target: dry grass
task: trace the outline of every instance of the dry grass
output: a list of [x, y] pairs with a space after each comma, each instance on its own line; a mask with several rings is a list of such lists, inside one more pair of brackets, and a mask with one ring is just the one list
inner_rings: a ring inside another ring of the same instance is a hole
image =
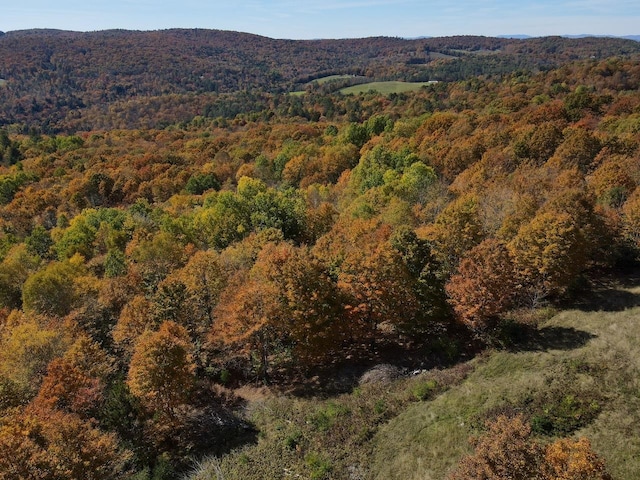
[[[377, 436], [373, 460], [374, 479], [442, 479], [468, 450], [468, 437], [477, 432], [478, 419], [487, 413], [508, 407], [526, 411], [536, 399], [548, 400], [553, 385], [579, 397], [598, 398], [599, 415], [572, 435], [590, 437], [594, 448], [605, 460], [614, 479], [640, 478], [640, 331], [640, 307], [624, 308], [628, 305], [637, 305], [640, 288], [617, 288], [626, 295], [618, 295], [625, 301], [607, 309], [620, 311], [591, 311], [569, 310], [561, 312], [540, 326], [543, 331], [559, 332], [566, 337], [561, 343], [549, 340], [549, 349], [539, 345], [530, 351], [496, 351], [476, 361], [475, 371], [465, 382], [428, 403], [413, 405], [386, 425]], [[574, 345], [569, 341], [572, 334], [575, 340]]]
[[[428, 372], [414, 377], [360, 385], [353, 392], [322, 400], [273, 395], [264, 390], [245, 389], [238, 393], [250, 403], [246, 414], [260, 432], [257, 442], [211, 463], [209, 471], [205, 463], [191, 479], [257, 479], [272, 478], [441, 480], [469, 450], [468, 437], [479, 433], [485, 420], [501, 412], [518, 411], [533, 419], [549, 420], [554, 428], [540, 438], [550, 441], [557, 435], [588, 436], [596, 452], [603, 457], [614, 479], [640, 478], [640, 306], [640, 287], [607, 285], [603, 312], [593, 304], [563, 311], [541, 321], [537, 330], [529, 329], [526, 337], [508, 348], [490, 351], [471, 361], [448, 370]], [[558, 417], [542, 418], [549, 411]]]

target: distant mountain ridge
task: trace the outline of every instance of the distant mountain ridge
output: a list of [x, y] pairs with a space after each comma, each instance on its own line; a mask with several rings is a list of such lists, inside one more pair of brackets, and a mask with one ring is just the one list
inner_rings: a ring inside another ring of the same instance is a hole
[[[640, 35], [630, 35], [624, 36], [604, 35], [582, 34], [580, 35], [561, 35], [561, 37], [566, 38], [578, 39], [583, 38], [617, 38], [638, 41], [640, 41]], [[520, 39], [522, 40], [534, 38], [541, 38], [539, 37], [523, 34], [512, 34], [510, 35], [498, 35], [497, 38], [512, 39]]]
[[386, 37], [334, 40], [281, 40], [238, 32], [198, 29], [176, 29], [156, 31], [107, 30], [88, 33], [43, 29], [6, 32], [0, 36], [0, 78], [7, 82], [0, 89], [0, 126], [8, 124], [34, 125], [46, 129], [59, 129], [64, 122], [89, 108], [107, 110], [113, 103], [142, 98], [158, 98], [173, 95], [206, 95], [245, 91], [284, 93], [302, 88], [312, 80], [330, 75], [359, 75], [375, 80], [427, 81], [432, 80], [453, 81], [479, 75], [499, 75], [519, 69], [531, 70], [546, 69], [571, 61], [582, 59], [601, 59], [616, 55], [640, 54], [640, 44], [635, 41], [616, 38], [595, 38], [571, 39], [560, 37], [518, 39], [466, 36], [408, 39]]

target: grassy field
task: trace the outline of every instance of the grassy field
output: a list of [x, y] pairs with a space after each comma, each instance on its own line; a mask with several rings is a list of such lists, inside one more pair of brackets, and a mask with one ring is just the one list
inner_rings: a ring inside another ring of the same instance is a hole
[[263, 395], [248, 404], [246, 415], [259, 432], [256, 442], [226, 456], [203, 463], [189, 480], [279, 478], [409, 480], [444, 479], [461, 457], [470, 451], [468, 438], [481, 432], [485, 421], [501, 413], [522, 413], [529, 419], [542, 442], [551, 441], [559, 436], [588, 437], [594, 449], [604, 460], [614, 479], [623, 480], [640, 477], [640, 287], [620, 285], [602, 289], [588, 304], [549, 315], [536, 327], [514, 329], [511, 343], [447, 370], [432, 371], [382, 384], [358, 386], [349, 393], [322, 399], [284, 395]]
[[[541, 404], [553, 409], [554, 400], [559, 404], [567, 404], [572, 398], [575, 406], [571, 414], [582, 415], [585, 422], [572, 435], [590, 437], [595, 451], [602, 456], [615, 479], [640, 478], [640, 436], [635, 429], [640, 422], [640, 310], [640, 288], [620, 290], [621, 305], [608, 308], [616, 311], [593, 311], [571, 310], [563, 311], [541, 325], [536, 340], [511, 350], [495, 351], [474, 361], [474, 371], [462, 384], [451, 389], [432, 401], [413, 405], [383, 427], [375, 439], [371, 479], [441, 479], [469, 448], [466, 440], [490, 413], [504, 409], [527, 413], [531, 405]], [[591, 421], [586, 421], [585, 404], [595, 405]]]
[[7, 80], [1, 79], [0, 80], [0, 87], [1, 87], [5, 86], [7, 82], [5, 81]]
[[[309, 82], [309, 84], [314, 84], [323, 85], [334, 81], [345, 80], [349, 80], [357, 77], [354, 75], [329, 75], [331, 76], [322, 77]], [[295, 91], [290, 93], [290, 95], [297, 96], [302, 96], [306, 94], [305, 90], [300, 91]], [[364, 78], [363, 76], [359, 78]]]
[[355, 75], [331, 75], [325, 77], [319, 78], [312, 81], [311, 83], [317, 83], [321, 85], [332, 81], [338, 80], [342, 80], [355, 78]]
[[413, 83], [409, 82], [393, 81], [387, 82], [375, 82], [357, 85], [356, 85], [339, 90], [339, 92], [346, 95], [351, 94], [361, 94], [373, 90], [382, 94], [401, 93], [414, 91], [418, 90], [424, 86], [431, 84], [433, 82], [417, 82]]

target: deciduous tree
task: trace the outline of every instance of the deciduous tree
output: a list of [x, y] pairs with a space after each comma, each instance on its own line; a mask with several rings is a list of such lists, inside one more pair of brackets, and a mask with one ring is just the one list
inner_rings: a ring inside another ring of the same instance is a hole
[[461, 261], [455, 274], [451, 276], [446, 286], [446, 290], [454, 310], [459, 319], [472, 329], [479, 332], [493, 325], [498, 315], [511, 307], [516, 296], [517, 281], [513, 264], [506, 246], [502, 243], [494, 239], [487, 239], [468, 252]]
[[462, 459], [453, 473], [449, 476], [449, 480], [610, 480], [611, 476], [606, 470], [604, 463], [592, 449], [589, 441], [585, 438], [577, 440], [561, 438], [545, 447], [532, 438], [530, 427], [521, 416], [510, 418], [502, 415], [492, 422], [487, 424], [487, 431], [475, 441], [474, 453]]
[[483, 239], [484, 235], [477, 198], [472, 195], [465, 195], [458, 198], [451, 203], [439, 214], [434, 223], [432, 231], [433, 240], [436, 248], [447, 268], [452, 269], [457, 265], [461, 257]]
[[542, 480], [540, 473], [540, 468], [543, 452], [541, 447], [530, 440], [531, 428], [521, 416], [510, 418], [500, 415], [494, 422], [488, 424], [487, 432], [476, 441], [474, 453], [462, 459], [454, 472], [448, 479], [453, 480]]
[[587, 265], [587, 243], [581, 230], [572, 217], [566, 213], [557, 213], [548, 211], [540, 213], [533, 218], [531, 222], [521, 227], [517, 235], [508, 245], [509, 250], [513, 258], [517, 271], [533, 301], [539, 300], [546, 297], [550, 294], [562, 293], [576, 277]]
[[58, 480], [62, 479], [77, 480], [115, 480], [122, 477], [125, 471], [126, 463], [131, 457], [131, 453], [120, 448], [115, 435], [101, 432], [90, 422], [81, 420], [78, 416], [44, 408], [30, 408], [16, 411], [0, 420], [0, 480]]
[[32, 312], [39, 314], [63, 316], [71, 311], [78, 297], [74, 281], [84, 273], [84, 259], [78, 255], [62, 262], [53, 262], [44, 269], [32, 274], [25, 282], [22, 292], [22, 300], [25, 311]]
[[347, 315], [351, 323], [352, 335], [357, 339], [370, 341], [373, 346], [380, 335], [379, 326], [383, 323], [397, 327], [415, 319], [419, 306], [411, 276], [398, 252], [385, 242], [377, 245], [369, 245], [349, 251], [341, 265], [338, 277], [338, 286], [345, 296]]
[[577, 440], [563, 438], [554, 442], [546, 447], [544, 456], [543, 475], [544, 480], [611, 480], [611, 476], [607, 471], [604, 463], [593, 450], [589, 441], [587, 438], [581, 438]]
[[186, 329], [170, 321], [165, 321], [156, 332], [147, 331], [141, 335], [135, 345], [134, 352], [129, 367], [127, 383], [132, 393], [137, 397], [148, 410], [172, 417], [179, 406], [186, 402], [195, 379], [195, 366], [192, 355], [193, 348]]

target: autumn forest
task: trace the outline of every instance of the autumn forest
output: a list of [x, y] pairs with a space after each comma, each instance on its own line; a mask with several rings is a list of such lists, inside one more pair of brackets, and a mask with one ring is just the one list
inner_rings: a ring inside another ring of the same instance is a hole
[[[635, 277], [640, 251], [640, 42], [609, 38], [512, 40], [480, 37], [287, 41], [236, 33], [200, 30], [73, 32], [35, 30], [0, 34], [0, 480], [116, 479], [390, 478], [379, 461], [390, 426], [418, 404], [426, 406], [474, 378], [474, 370], [543, 337], [543, 321], [589, 297], [606, 280]], [[613, 382], [603, 366], [567, 361], [545, 391], [466, 412], [460, 448], [436, 474], [403, 478], [572, 480], [626, 478], [614, 455], [597, 449], [598, 436], [573, 435], [613, 410]], [[342, 94], [345, 86], [392, 80], [431, 83], [409, 92]], [[553, 327], [588, 344], [577, 328]], [[637, 375], [625, 381], [637, 399]]]

